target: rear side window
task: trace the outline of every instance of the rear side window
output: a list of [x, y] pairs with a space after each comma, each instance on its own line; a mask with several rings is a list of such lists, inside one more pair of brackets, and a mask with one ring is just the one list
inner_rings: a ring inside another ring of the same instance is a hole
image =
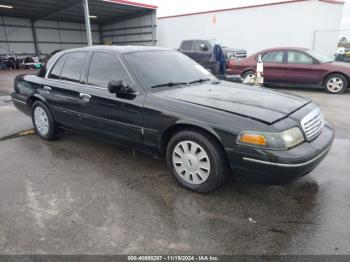
[[263, 62], [272, 63], [283, 63], [283, 61], [284, 51], [272, 51], [274, 52], [269, 52], [264, 55], [263, 54], [262, 60]]
[[72, 53], [69, 53], [67, 57], [62, 70], [60, 79], [65, 80], [76, 82], [80, 81], [81, 72], [84, 64], [87, 53], [88, 52], [76, 52]]
[[131, 82], [126, 72], [118, 58], [112, 54], [100, 52], [94, 52], [90, 65], [89, 69], [88, 80], [88, 84], [91, 85], [107, 88], [108, 84], [111, 80], [119, 81], [120, 80], [125, 81], [128, 85]]
[[194, 41], [183, 41], [181, 46], [181, 50], [192, 50], [193, 42]]
[[64, 62], [67, 56], [67, 54], [65, 54], [61, 56], [55, 64], [49, 75], [49, 78], [55, 79], [59, 79], [60, 77], [60, 76]]
[[313, 64], [313, 59], [309, 56], [304, 53], [297, 51], [289, 51], [288, 54], [288, 63], [297, 64]]

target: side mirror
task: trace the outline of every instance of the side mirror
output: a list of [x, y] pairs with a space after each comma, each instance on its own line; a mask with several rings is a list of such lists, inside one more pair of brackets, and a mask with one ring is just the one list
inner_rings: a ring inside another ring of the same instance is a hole
[[200, 49], [202, 51], [208, 51], [209, 50], [208, 46], [204, 45], [206, 44], [201, 44]]
[[122, 80], [118, 81], [113, 80], [109, 82], [108, 87], [108, 91], [111, 93], [115, 93], [117, 97], [128, 98], [134, 97], [138, 94], [137, 93], [133, 88], [128, 85], [123, 81]]

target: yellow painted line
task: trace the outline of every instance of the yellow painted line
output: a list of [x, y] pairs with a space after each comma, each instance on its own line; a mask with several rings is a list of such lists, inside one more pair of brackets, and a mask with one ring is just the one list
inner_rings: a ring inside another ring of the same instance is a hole
[[34, 129], [30, 129], [32, 130], [28, 130], [18, 133], [18, 136], [27, 136], [35, 134], [34, 133]]

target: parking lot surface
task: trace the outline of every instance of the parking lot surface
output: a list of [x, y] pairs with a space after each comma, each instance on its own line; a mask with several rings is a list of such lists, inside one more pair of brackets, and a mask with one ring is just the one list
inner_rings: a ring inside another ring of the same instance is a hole
[[67, 133], [59, 140], [52, 142], [43, 141], [36, 135], [19, 136], [13, 135], [32, 128], [31, 119], [16, 111], [6, 97], [0, 98], [0, 254], [198, 254], [350, 254], [350, 102], [350, 93], [339, 95], [330, 95], [318, 90], [283, 89], [283, 91], [310, 97], [320, 104], [327, 118], [334, 126], [336, 133], [334, 144], [327, 158], [309, 175], [291, 184], [280, 186], [270, 186], [241, 183], [230, 178], [222, 188], [212, 193], [204, 195], [193, 193], [179, 187], [167, 169], [164, 161], [124, 148], [77, 134]]

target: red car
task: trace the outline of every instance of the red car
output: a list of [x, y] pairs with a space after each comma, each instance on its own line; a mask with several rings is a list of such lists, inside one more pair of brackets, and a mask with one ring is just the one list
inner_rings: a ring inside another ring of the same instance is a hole
[[349, 87], [350, 79], [350, 63], [335, 62], [312, 50], [304, 48], [275, 48], [263, 50], [244, 59], [240, 60], [231, 60], [228, 64], [227, 75], [240, 75], [244, 79], [254, 76], [258, 56], [262, 54], [262, 60], [264, 64], [264, 84], [271, 86], [280, 86], [313, 87], [324, 88], [328, 93], [337, 94], [344, 92]]

